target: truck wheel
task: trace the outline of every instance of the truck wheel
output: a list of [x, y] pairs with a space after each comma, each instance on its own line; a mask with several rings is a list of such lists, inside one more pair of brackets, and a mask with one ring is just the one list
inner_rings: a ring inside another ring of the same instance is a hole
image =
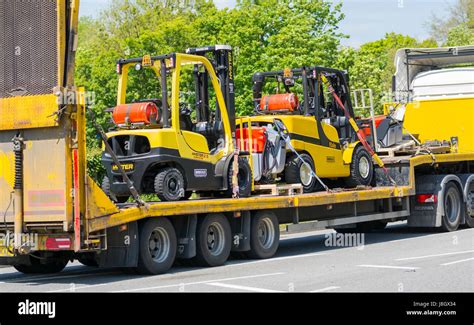
[[110, 181], [108, 177], [106, 175], [103, 179], [101, 186], [102, 189], [105, 194], [115, 202], [118, 203], [124, 203], [128, 201], [129, 197], [130, 196], [115, 196], [115, 199], [113, 198], [112, 197], [110, 189]]
[[155, 275], [167, 272], [172, 267], [176, 256], [177, 242], [175, 230], [171, 222], [166, 218], [153, 218], [147, 220], [141, 224], [139, 234], [139, 256], [137, 269], [140, 274]]
[[182, 199], [185, 195], [185, 185], [184, 178], [182, 174], [178, 169], [169, 167], [161, 170], [157, 175], [155, 179], [155, 191], [157, 195], [161, 201], [178, 201]]
[[372, 158], [367, 150], [363, 146], [359, 146], [354, 150], [352, 161], [350, 165], [350, 176], [344, 180], [346, 184], [349, 188], [356, 187], [361, 185], [366, 186], [370, 185], [373, 177], [374, 172], [374, 168]]
[[449, 232], [457, 230], [461, 221], [463, 217], [464, 210], [464, 206], [462, 196], [460, 191], [456, 184], [452, 182], [447, 183], [444, 191], [443, 200], [444, 214], [442, 217], [442, 230]]
[[81, 254], [77, 259], [80, 263], [86, 266], [93, 267], [98, 267], [99, 265], [97, 260], [95, 254]]
[[196, 254], [195, 261], [197, 265], [211, 267], [223, 265], [229, 257], [231, 249], [231, 228], [228, 219], [222, 214], [210, 214], [199, 221], [196, 237]]
[[466, 226], [470, 228], [474, 228], [474, 190], [472, 187], [471, 190], [468, 196], [466, 204], [466, 217], [465, 215], [466, 222]]
[[[292, 155], [289, 159], [285, 169], [285, 182], [288, 184], [301, 184], [303, 187], [305, 193], [309, 193], [319, 189], [318, 185], [319, 185], [318, 181], [311, 175], [311, 171], [306, 164], [304, 164], [296, 155]], [[300, 155], [302, 159], [310, 165], [312, 170], [314, 171], [314, 164], [313, 160], [310, 155], [305, 153], [301, 153]]]
[[14, 265], [14, 268], [18, 271], [25, 274], [48, 274], [61, 272], [65, 268], [68, 263], [68, 259], [52, 259], [51, 261], [47, 261], [42, 263], [40, 259], [30, 256], [31, 265], [26, 265], [22, 264]]
[[[239, 191], [239, 197], [248, 197], [251, 195], [252, 173], [250, 166], [246, 158], [238, 157], [239, 167], [238, 177]], [[226, 196], [232, 197], [233, 193], [232, 183], [233, 171], [233, 159], [230, 163], [230, 166], [228, 170], [228, 184], [229, 184], [227, 192], [226, 191]]]
[[279, 224], [278, 219], [272, 211], [260, 211], [252, 218], [251, 225], [251, 235], [250, 240], [251, 250], [247, 253], [248, 257], [256, 259], [265, 259], [273, 257], [277, 250], [279, 245], [280, 233]]

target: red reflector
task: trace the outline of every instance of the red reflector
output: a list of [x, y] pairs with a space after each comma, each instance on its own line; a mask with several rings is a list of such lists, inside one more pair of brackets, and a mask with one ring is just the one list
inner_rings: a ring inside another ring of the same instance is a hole
[[71, 240], [68, 238], [60, 238], [49, 237], [46, 241], [45, 245], [48, 250], [69, 250], [71, 247]]
[[417, 196], [417, 202], [420, 203], [437, 203], [437, 195], [433, 194], [420, 194], [418, 195]]

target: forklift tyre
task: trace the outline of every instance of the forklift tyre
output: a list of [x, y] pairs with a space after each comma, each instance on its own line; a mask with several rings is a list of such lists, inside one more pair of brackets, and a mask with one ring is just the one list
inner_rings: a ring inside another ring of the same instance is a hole
[[105, 194], [112, 200], [117, 203], [124, 203], [128, 201], [129, 197], [130, 196], [115, 196], [115, 200], [113, 197], [112, 199], [110, 188], [110, 181], [108, 177], [106, 175], [103, 179], [101, 186], [102, 189]]
[[352, 161], [350, 165], [350, 176], [345, 179], [346, 187], [353, 188], [359, 186], [369, 186], [372, 181], [374, 173], [374, 167], [372, 158], [369, 153], [362, 145], [356, 147], [354, 151]]
[[161, 201], [178, 201], [182, 199], [186, 195], [185, 188], [185, 183], [183, 174], [176, 168], [169, 167], [163, 169], [159, 171], [155, 179], [155, 191], [157, 195]]
[[[288, 162], [285, 169], [285, 182], [288, 184], [301, 184], [303, 187], [304, 193], [309, 193], [323, 189], [317, 180], [317, 179], [312, 176], [310, 171], [306, 164], [305, 164], [295, 155], [289, 156]], [[303, 160], [310, 165], [314, 172], [314, 164], [313, 160], [310, 155], [304, 153], [299, 154]]]
[[[246, 158], [239, 157], [238, 163], [239, 163], [238, 181], [239, 189], [239, 197], [250, 197], [251, 195], [252, 172], [250, 166]], [[226, 196], [232, 197], [233, 193], [232, 183], [233, 169], [233, 159], [232, 159], [229, 166], [228, 171], [228, 188]]]

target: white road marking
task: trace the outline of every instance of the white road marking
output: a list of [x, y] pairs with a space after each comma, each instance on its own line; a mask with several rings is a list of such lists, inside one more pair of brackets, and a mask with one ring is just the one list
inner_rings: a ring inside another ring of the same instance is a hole
[[273, 293], [284, 292], [275, 290], [260, 288], [244, 286], [239, 285], [229, 284], [217, 282], [213, 282], [211, 283], [207, 283], [207, 285], [215, 286], [220, 287], [231, 289], [235, 289], [240, 290], [253, 292], [268, 293]]
[[29, 283], [37, 281], [46, 280], [56, 280], [72, 278], [79, 277], [86, 277], [95, 276], [110, 275], [117, 274], [117, 272], [101, 272], [87, 273], [83, 272], [85, 273], [66, 275], [53, 276], [33, 277], [28, 277], [17, 279], [15, 279], [11, 281], [7, 281], [5, 282], [11, 283], [15, 283], [20, 282], [25, 283]]
[[396, 261], [404, 261], [409, 260], [422, 259], [434, 257], [438, 257], [454, 255], [472, 253], [474, 253], [474, 250], [470, 250], [466, 251], [463, 251], [447, 253], [437, 254], [421, 256], [414, 257], [402, 258], [396, 259]]
[[260, 263], [264, 263], [278, 261], [292, 259], [300, 258], [304, 258], [316, 256], [320, 256], [329, 255], [328, 253], [308, 253], [310, 254], [306, 254], [287, 256], [265, 259], [255, 261], [239, 260], [227, 262], [227, 264], [223, 266], [224, 268], [236, 266], [243, 266], [255, 264]]
[[414, 267], [396, 266], [378, 265], [357, 265], [360, 267], [377, 268], [395, 269], [415, 270], [418, 269], [420, 268], [418, 267]]
[[149, 287], [129, 289], [124, 290], [112, 291], [115, 292], [124, 292], [145, 291], [150, 290], [177, 287], [191, 285], [205, 284], [209, 283], [227, 281], [246, 279], [262, 277], [281, 275], [286, 274], [282, 272], [277, 273], [262, 274], [256, 275], [246, 276], [229, 278], [217, 279], [202, 281], [186, 283], [181, 283], [161, 286]]
[[470, 261], [474, 261], [474, 257], [472, 258], [471, 258], [455, 261], [447, 263], [441, 264], [442, 266], [446, 266], [459, 263]]
[[320, 289], [309, 291], [312, 293], [325, 292], [327, 291], [339, 289], [341, 287], [335, 286], [332, 286], [328, 287]]
[[46, 291], [50, 293], [59, 292], [74, 292], [78, 290], [85, 289], [102, 286], [106, 285], [110, 285], [112, 283], [99, 283], [101, 284], [87, 285], [86, 285], [74, 287], [74, 290], [71, 290], [71, 288], [55, 290], [48, 291]]

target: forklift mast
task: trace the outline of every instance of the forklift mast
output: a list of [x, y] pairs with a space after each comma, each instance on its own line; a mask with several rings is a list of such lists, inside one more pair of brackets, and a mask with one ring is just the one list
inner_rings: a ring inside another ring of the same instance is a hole
[[[211, 46], [195, 48], [190, 48], [186, 50], [187, 54], [199, 55], [208, 57], [213, 64], [220, 83], [229, 118], [232, 133], [234, 134], [236, 129], [235, 122], [236, 113], [235, 108], [234, 76], [233, 63], [233, 54], [232, 47], [228, 45], [214, 45], [216, 46]], [[204, 104], [208, 102], [209, 97], [208, 90], [208, 85], [207, 72], [200, 73], [196, 67], [194, 74], [196, 81], [196, 108], [198, 120], [206, 120], [208, 117]], [[216, 111], [216, 122], [220, 121], [219, 108]], [[210, 53], [213, 57], [209, 57]]]

